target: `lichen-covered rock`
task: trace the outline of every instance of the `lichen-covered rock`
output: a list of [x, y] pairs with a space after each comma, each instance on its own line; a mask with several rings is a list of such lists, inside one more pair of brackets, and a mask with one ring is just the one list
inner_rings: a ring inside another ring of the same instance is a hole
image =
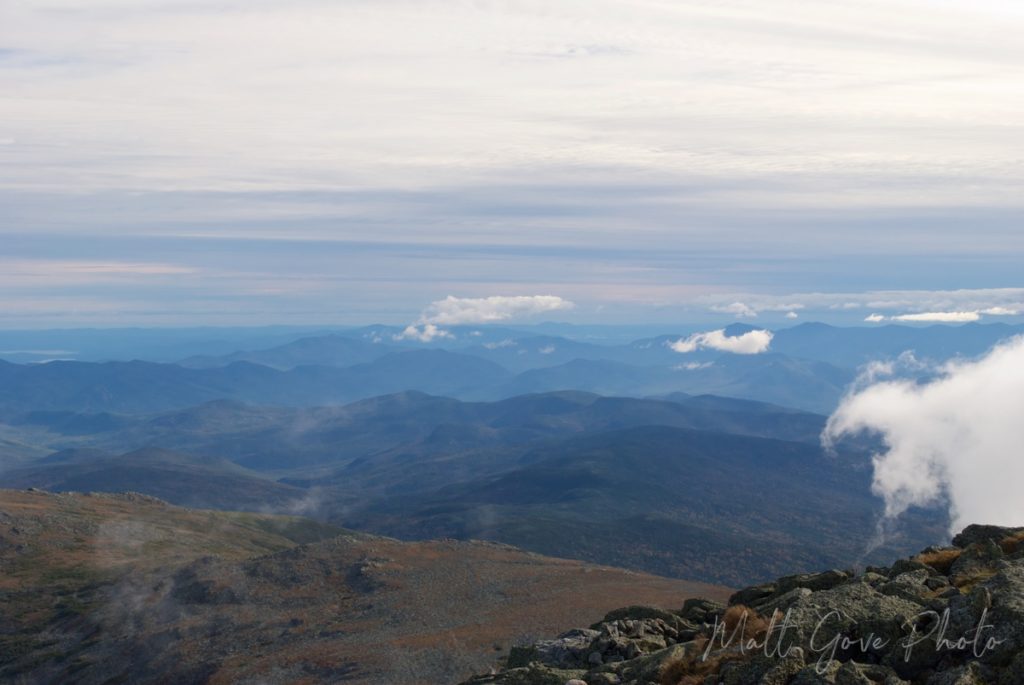
[[564, 685], [573, 680], [580, 680], [586, 672], [578, 670], [562, 670], [539, 664], [532, 664], [528, 666], [506, 670], [499, 673], [473, 677], [463, 685]]
[[560, 635], [556, 639], [539, 641], [527, 648], [518, 647], [511, 650], [507, 665], [514, 668], [524, 666], [534, 662], [558, 668], [579, 668], [587, 665], [590, 654], [594, 651], [590, 645], [601, 635], [600, 631], [588, 629], [574, 629]]
[[1001, 666], [1008, 665], [1024, 653], [1024, 561], [1002, 562], [1000, 571], [982, 585], [989, 598], [990, 608], [986, 618], [993, 627], [991, 633], [994, 639], [1002, 641], [985, 654], [981, 660], [985, 663]]
[[767, 599], [777, 593], [779, 587], [774, 583], [767, 583], [745, 588], [733, 594], [729, 599], [729, 605], [735, 605], [740, 604], [749, 606], [759, 601]]
[[988, 541], [993, 541], [997, 542], [1014, 535], [1024, 532], [1024, 528], [1015, 528], [987, 525], [972, 524], [966, 527], [963, 531], [953, 538], [952, 543], [955, 547], [964, 549], [971, 545]]
[[792, 575], [781, 578], [776, 582], [778, 594], [784, 593], [797, 588], [804, 588], [814, 591], [828, 590], [846, 582], [851, 578], [852, 573], [838, 570], [831, 570], [818, 573]]
[[720, 678], [721, 685], [787, 685], [794, 676], [806, 667], [802, 650], [796, 649], [784, 658], [777, 659], [760, 655], [749, 660], [727, 663], [723, 669]]
[[1004, 554], [1000, 546], [994, 540], [985, 540], [967, 547], [952, 564], [950, 568], [950, 576], [954, 578], [969, 578], [991, 568], [995, 562], [1003, 558]]
[[926, 604], [933, 594], [927, 583], [931, 576], [928, 570], [919, 569], [901, 574], [890, 580], [876, 587], [880, 593], [890, 596], [897, 597], [922, 605]]
[[987, 685], [991, 680], [985, 676], [983, 667], [977, 663], [972, 663], [967, 665], [958, 667], [947, 671], [933, 674], [927, 681], [926, 685]]
[[671, 662], [685, 657], [694, 651], [695, 647], [688, 645], [676, 645], [667, 648], [607, 667], [606, 673], [612, 673], [618, 676], [623, 685], [645, 685], [658, 683], [661, 672], [665, 665]]
[[[841, 571], [794, 575], [741, 590], [732, 596], [729, 607], [702, 600], [688, 600], [678, 613], [643, 607], [631, 607], [611, 612], [589, 631], [574, 631], [514, 653], [509, 666], [525, 659], [542, 662], [531, 664], [536, 678], [568, 673], [567, 663], [586, 670], [580, 677], [587, 685], [870, 685], [1024, 685], [1024, 555], [1020, 554], [1024, 539], [1006, 538], [1024, 529], [972, 526], [956, 538], [957, 549], [933, 548], [919, 558], [935, 562], [933, 566], [913, 557], [857, 575]], [[507, 672], [523, 679], [525, 663]], [[489, 680], [480, 682], [519, 684], [523, 680]]]
[[679, 613], [684, 620], [694, 624], [700, 624], [709, 621], [710, 617], [723, 611], [726, 607], [718, 602], [701, 598], [692, 598], [684, 601], [683, 606]]

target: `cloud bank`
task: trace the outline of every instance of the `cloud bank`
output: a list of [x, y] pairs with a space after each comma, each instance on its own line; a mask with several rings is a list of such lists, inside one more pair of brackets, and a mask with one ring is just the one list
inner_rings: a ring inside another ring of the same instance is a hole
[[784, 312], [786, 316], [805, 310], [834, 313], [866, 310], [872, 313], [863, 320], [870, 322], [878, 322], [887, 320], [904, 321], [962, 322], [978, 320], [981, 316], [1018, 316], [1024, 308], [1024, 288], [982, 288], [953, 290], [897, 290], [823, 293], [816, 292], [775, 295], [751, 293], [732, 293], [709, 295], [702, 298], [709, 311], [732, 315], [738, 318], [751, 318], [763, 313]]
[[873, 492], [885, 499], [887, 517], [897, 517], [911, 507], [948, 503], [953, 532], [971, 523], [1006, 525], [1024, 525], [1024, 498], [1019, 487], [1024, 481], [1024, 457], [1019, 449], [1024, 442], [1024, 337], [1016, 337], [994, 348], [984, 357], [974, 361], [950, 363], [942, 368], [937, 379], [922, 385], [909, 380], [877, 380], [893, 369], [874, 368], [875, 380], [848, 395], [829, 420], [822, 438], [827, 447], [843, 437], [863, 432], [876, 433], [882, 437], [886, 449], [873, 456], [874, 472]]
[[868, 316], [864, 320], [871, 323], [881, 322], [886, 320], [908, 322], [953, 323], [967, 323], [979, 321], [983, 315], [992, 316], [1015, 316], [1019, 314], [1019, 310], [1001, 306], [993, 306], [984, 309], [964, 311], [936, 311], [912, 313], [889, 316], [874, 313]]
[[422, 342], [430, 342], [436, 339], [455, 337], [449, 332], [439, 327], [443, 325], [460, 325], [492, 323], [555, 311], [563, 311], [575, 307], [573, 302], [554, 295], [533, 295], [529, 296], [493, 296], [482, 298], [461, 298], [450, 296], [432, 303], [427, 307], [416, 322], [406, 327], [402, 333], [393, 337], [397, 340], [416, 340]]
[[710, 331], [694, 334], [686, 338], [666, 343], [673, 351], [684, 354], [694, 352], [700, 349], [710, 349], [737, 354], [759, 354], [768, 350], [774, 334], [768, 330], [752, 330], [737, 336], [727, 336], [724, 329]]
[[981, 317], [980, 313], [976, 311], [954, 311], [950, 312], [924, 312], [918, 313], [897, 315], [889, 318], [896, 321], [915, 322], [961, 323], [978, 321]]
[[442, 300], [433, 302], [423, 313], [421, 323], [431, 323], [441, 325], [460, 325], [498, 322], [543, 313], [571, 309], [574, 303], [560, 297], [551, 295], [536, 295], [532, 296], [494, 296], [482, 298], [460, 298], [449, 296]]

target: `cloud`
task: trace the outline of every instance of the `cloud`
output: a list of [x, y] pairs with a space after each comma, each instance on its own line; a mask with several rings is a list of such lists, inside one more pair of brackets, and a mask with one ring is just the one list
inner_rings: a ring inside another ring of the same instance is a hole
[[412, 340], [426, 343], [441, 339], [453, 339], [454, 335], [449, 332], [439, 328], [437, 325], [429, 323], [418, 325], [409, 325], [399, 334], [394, 335], [393, 339], [397, 341], [404, 340]]
[[903, 314], [890, 317], [892, 320], [910, 322], [927, 322], [958, 323], [973, 322], [978, 321], [981, 317], [980, 313], [976, 311], [951, 311], [947, 312], [926, 312], [907, 314]]
[[518, 345], [518, 343], [514, 340], [507, 338], [497, 342], [492, 342], [484, 343], [483, 345], [484, 349], [493, 350], [510, 347]]
[[875, 323], [887, 320], [907, 322], [963, 323], [975, 322], [980, 320], [983, 316], [1015, 316], [1019, 314], [1019, 310], [1002, 306], [993, 306], [984, 309], [957, 311], [934, 311], [910, 313], [888, 316], [874, 313], [863, 319], [867, 322]]
[[794, 311], [790, 311], [785, 314], [785, 318], [790, 319], [795, 319], [799, 317], [799, 315]]
[[534, 295], [532, 296], [494, 296], [482, 298], [461, 298], [450, 296], [432, 303], [421, 316], [420, 323], [431, 323], [441, 325], [460, 325], [498, 322], [543, 313], [573, 309], [573, 303], [560, 297], [551, 295]]
[[[1019, 489], [1024, 480], [1024, 461], [1019, 452], [1024, 440], [1024, 358], [1024, 337], [1016, 337], [998, 346], [978, 360], [950, 363], [939, 370], [938, 378], [925, 384], [902, 379], [874, 381], [848, 395], [829, 419], [822, 439], [827, 447], [845, 436], [866, 432], [880, 435], [886, 447], [873, 457], [874, 472], [873, 491], [885, 499], [887, 518], [898, 517], [910, 507], [948, 504], [953, 532], [970, 523], [1020, 525], [1024, 520], [1024, 502]], [[892, 371], [891, 367], [877, 370], [881, 374]]]
[[716, 305], [711, 307], [712, 311], [731, 314], [739, 318], [754, 318], [758, 315], [756, 310], [742, 302], [737, 301], [727, 305]]
[[[427, 307], [416, 322], [406, 327], [401, 334], [393, 336], [395, 340], [416, 340], [422, 342], [429, 342], [439, 339], [456, 337], [451, 333], [440, 328], [441, 325], [458, 325], [492, 323], [555, 311], [569, 310], [575, 306], [571, 301], [553, 295], [535, 295], [531, 296], [493, 296], [482, 298], [461, 298], [450, 296], [432, 303]], [[514, 345], [514, 341], [506, 340], [499, 343], [491, 343], [490, 349]]]
[[682, 354], [689, 353], [702, 349], [709, 349], [738, 354], [758, 354], [767, 351], [774, 334], [767, 330], [752, 330], [737, 336], [727, 336], [724, 329], [710, 331], [693, 334], [687, 338], [665, 343], [674, 351]]
[[992, 316], [1015, 316], [1019, 314], [1019, 310], [1000, 306], [994, 306], [980, 311], [981, 314]]
[[794, 293], [780, 296], [751, 293], [736, 293], [706, 296], [702, 300], [708, 303], [712, 311], [732, 313], [731, 308], [751, 312], [813, 310], [825, 312], [842, 312], [866, 309], [873, 313], [865, 321], [878, 322], [888, 319], [910, 321], [954, 321], [954, 315], [975, 313], [981, 316], [1016, 316], [1024, 309], [1024, 288], [990, 288], [990, 289], [866, 291], [858, 293]]
[[715, 363], [708, 361], [710, 362], [690, 362], [673, 366], [673, 370], [682, 371], [689, 371], [700, 370], [712, 367]]

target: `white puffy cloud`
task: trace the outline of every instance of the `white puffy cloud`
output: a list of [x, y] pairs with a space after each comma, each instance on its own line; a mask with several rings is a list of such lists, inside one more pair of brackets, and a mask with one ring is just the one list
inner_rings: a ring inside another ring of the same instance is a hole
[[420, 323], [429, 323], [441, 325], [458, 325], [480, 323], [491, 323], [543, 313], [570, 309], [575, 306], [572, 302], [557, 296], [549, 295], [532, 295], [530, 296], [494, 296], [482, 298], [461, 298], [450, 296], [432, 303], [421, 316]]
[[794, 311], [790, 311], [786, 313], [785, 318], [790, 319], [797, 319], [799, 315]]
[[440, 339], [450, 339], [454, 338], [453, 334], [438, 327], [437, 325], [429, 323], [425, 323], [417, 325], [413, 324], [406, 327], [402, 333], [392, 336], [396, 340], [413, 340], [425, 343]]
[[[416, 322], [406, 327], [401, 334], [393, 336], [395, 340], [414, 340], [422, 342], [429, 342], [439, 339], [456, 337], [439, 326], [491, 323], [554, 311], [571, 309], [575, 305], [570, 301], [554, 295], [536, 295], [532, 296], [494, 296], [482, 298], [461, 298], [450, 296], [432, 303], [427, 307]], [[490, 349], [514, 345], [514, 341], [507, 340], [484, 345]], [[479, 335], [479, 331], [473, 331], [470, 335]]]
[[879, 368], [871, 382], [849, 394], [829, 420], [822, 439], [827, 446], [845, 436], [866, 431], [880, 435], [886, 447], [874, 457], [874, 492], [885, 499], [887, 517], [897, 517], [910, 507], [948, 503], [953, 532], [970, 523], [1021, 525], [1024, 521], [1024, 499], [1019, 488], [1024, 481], [1024, 460], [1019, 449], [1024, 440], [1024, 337], [1016, 337], [1000, 345], [978, 360], [951, 363], [940, 369], [938, 378], [925, 384], [909, 380], [877, 380], [893, 369]]
[[702, 349], [709, 349], [738, 354], [758, 354], [767, 351], [774, 334], [768, 330], [752, 330], [737, 336], [727, 336], [724, 329], [720, 329], [694, 334], [687, 338], [665, 343], [674, 351], [682, 354], [689, 353]]
[[878, 323], [886, 320], [885, 316], [877, 313], [873, 313], [865, 317], [864, 321], [871, 323]]

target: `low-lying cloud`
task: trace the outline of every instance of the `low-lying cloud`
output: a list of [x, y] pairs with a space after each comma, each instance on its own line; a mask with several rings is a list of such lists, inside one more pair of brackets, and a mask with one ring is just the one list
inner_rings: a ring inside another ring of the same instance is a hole
[[482, 298], [461, 298], [449, 296], [442, 300], [433, 302], [422, 315], [422, 322], [443, 325], [459, 325], [497, 322], [542, 313], [571, 309], [575, 304], [560, 297], [551, 295], [533, 295], [531, 296], [494, 296]]
[[549, 312], [569, 310], [575, 306], [573, 302], [554, 295], [531, 295], [527, 296], [493, 296], [482, 298], [462, 298], [450, 296], [430, 304], [415, 323], [408, 326], [396, 339], [407, 339], [428, 342], [436, 339], [454, 337], [451, 333], [440, 328], [442, 326], [495, 323]]
[[395, 340], [412, 340], [427, 343], [441, 339], [451, 339], [455, 337], [449, 332], [440, 328], [435, 324], [426, 323], [424, 324], [411, 324], [404, 329], [400, 334], [393, 336]]
[[724, 305], [715, 305], [710, 308], [714, 312], [731, 314], [738, 318], [753, 318], [758, 316], [757, 310], [744, 303], [739, 301]]
[[686, 338], [666, 343], [673, 351], [683, 354], [694, 352], [701, 349], [710, 349], [737, 354], [758, 354], [768, 351], [774, 333], [768, 330], [754, 330], [735, 336], [727, 336], [724, 329], [710, 331], [694, 334]]
[[976, 311], [954, 311], [950, 312], [924, 312], [920, 313], [904, 314], [891, 317], [891, 320], [909, 322], [926, 322], [949, 323], [962, 323], [978, 321], [981, 317], [980, 313]]
[[866, 322], [876, 323], [888, 320], [905, 322], [954, 323], [967, 323], [979, 321], [983, 315], [992, 316], [1015, 316], [1019, 314], [1018, 310], [1000, 306], [994, 306], [983, 309], [956, 311], [935, 311], [911, 313], [889, 316], [873, 313], [865, 318]]
[[1024, 438], [1024, 335], [1002, 343], [979, 360], [952, 362], [939, 369], [937, 379], [924, 383], [901, 379], [878, 380], [892, 369], [874, 368], [874, 378], [848, 395], [830, 418], [822, 437], [827, 447], [843, 437], [864, 432], [879, 434], [885, 444], [884, 450], [873, 457], [874, 471], [873, 491], [885, 499], [886, 516], [894, 519], [913, 506], [949, 505], [952, 532], [972, 523], [1004, 525], [1024, 525], [1024, 500], [1020, 489], [1024, 479], [1024, 458], [1020, 450]]

